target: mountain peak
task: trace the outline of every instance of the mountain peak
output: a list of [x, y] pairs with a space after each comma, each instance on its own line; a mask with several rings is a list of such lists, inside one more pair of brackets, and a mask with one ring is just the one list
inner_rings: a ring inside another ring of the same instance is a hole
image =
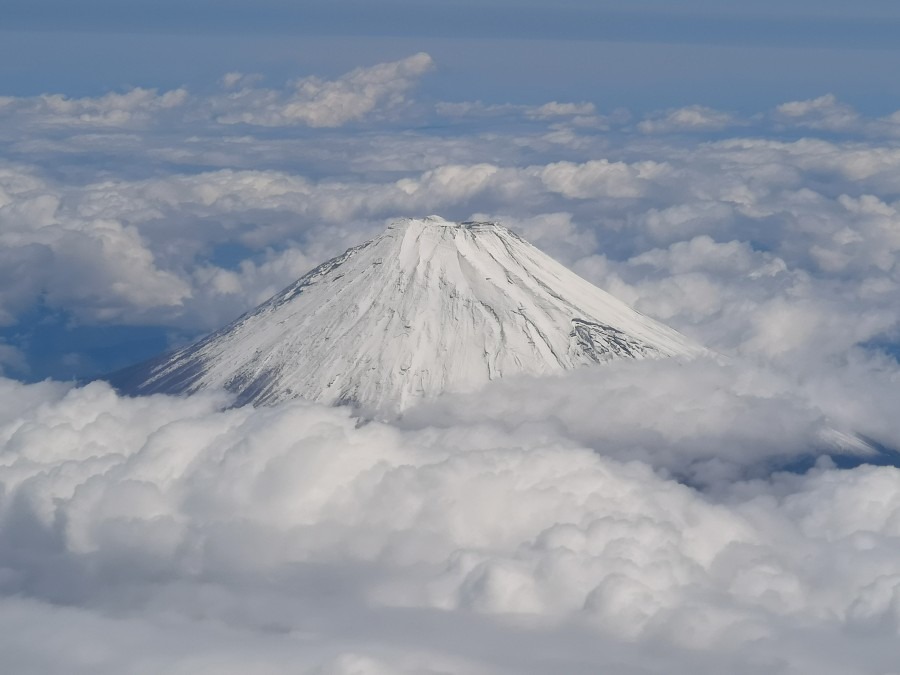
[[437, 236], [446, 237], [464, 236], [465, 232], [480, 232], [501, 231], [510, 232], [507, 228], [498, 222], [486, 221], [449, 221], [439, 216], [433, 215], [422, 218], [406, 218], [391, 223], [384, 234], [395, 232], [412, 233], [417, 236], [426, 233]]
[[298, 397], [330, 403], [349, 403], [381, 415], [391, 414], [446, 391], [470, 391], [491, 380], [513, 374], [549, 374], [620, 358], [636, 359], [694, 355], [704, 351], [679, 333], [642, 315], [581, 278], [497, 222], [450, 222], [438, 216], [398, 220], [380, 235], [315, 268], [285, 290], [221, 330], [188, 347], [115, 375], [112, 382], [128, 393], [187, 392], [218, 386], [236, 392], [239, 403], [263, 404]]
[[437, 215], [430, 215], [420, 218], [405, 218], [395, 221], [388, 226], [388, 230], [416, 228], [439, 227], [444, 227], [457, 228], [462, 226], [462, 223], [447, 220]]

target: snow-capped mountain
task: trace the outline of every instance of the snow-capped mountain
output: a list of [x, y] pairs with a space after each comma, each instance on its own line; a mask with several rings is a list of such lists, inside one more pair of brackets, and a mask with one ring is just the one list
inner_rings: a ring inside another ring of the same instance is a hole
[[690, 357], [705, 351], [682, 335], [638, 312], [584, 280], [500, 224], [484, 222], [453, 223], [433, 216], [396, 222], [379, 236], [317, 267], [289, 287], [228, 326], [190, 346], [116, 374], [110, 380], [126, 393], [180, 393], [220, 387], [235, 392], [240, 403], [269, 404], [296, 396], [326, 403], [350, 403], [368, 411], [389, 414], [446, 391], [470, 391], [494, 379], [515, 374], [541, 375], [622, 358]]

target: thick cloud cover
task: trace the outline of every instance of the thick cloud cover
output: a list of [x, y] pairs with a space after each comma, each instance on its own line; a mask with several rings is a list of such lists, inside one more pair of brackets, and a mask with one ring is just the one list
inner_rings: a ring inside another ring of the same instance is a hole
[[893, 673], [900, 658], [900, 473], [879, 453], [900, 447], [897, 346], [900, 234], [898, 115], [870, 119], [829, 93], [746, 115], [695, 104], [642, 115], [581, 100], [499, 104], [411, 97], [434, 63], [419, 53], [327, 79], [308, 74], [279, 88], [254, 75], [230, 73], [208, 91], [134, 89], [79, 98], [58, 94], [0, 99], [0, 374], [27, 376], [35, 361], [26, 329], [38, 309], [63, 313], [71, 325], [150, 326], [184, 336], [216, 328], [331, 256], [379, 232], [393, 217], [438, 213], [454, 219], [499, 219], [590, 280], [709, 346], [720, 355], [688, 363], [650, 362], [589, 369], [558, 378], [506, 380], [474, 394], [432, 401], [388, 423], [357, 420], [350, 412], [297, 402], [269, 409], [232, 409], [223, 395], [125, 400], [105, 386], [0, 381], [0, 670], [19, 673], [596, 673]]
[[[433, 409], [402, 425], [360, 424], [347, 411], [297, 402], [269, 409], [225, 409], [217, 397], [121, 399], [99, 382], [80, 389], [2, 381], [0, 564], [2, 660], [14, 672], [300, 672], [321, 673], [444, 672], [686, 672], [884, 673], [896, 662], [900, 569], [900, 469], [868, 466], [839, 471], [826, 460], [805, 474], [776, 474], [723, 484], [706, 494], [664, 476], [653, 465], [685, 466], [712, 443], [724, 462], [751, 462], [756, 448], [797, 447], [817, 431], [815, 415], [784, 393], [734, 377], [730, 392], [711, 363], [686, 373], [655, 373], [694, 388], [693, 400], [672, 411], [672, 387], [598, 369], [552, 383], [570, 394], [555, 413], [536, 393], [557, 401], [565, 397], [539, 383], [512, 385], [489, 400], [519, 391], [520, 405], [500, 404], [474, 418], [460, 402], [444, 404], [464, 419], [432, 426]], [[571, 409], [572, 399], [588, 395], [607, 425]]]

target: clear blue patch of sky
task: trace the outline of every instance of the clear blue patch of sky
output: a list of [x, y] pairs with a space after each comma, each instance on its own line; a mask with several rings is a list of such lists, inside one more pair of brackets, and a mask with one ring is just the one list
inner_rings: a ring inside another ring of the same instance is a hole
[[232, 241], [218, 243], [213, 249], [209, 258], [208, 262], [220, 268], [231, 270], [237, 269], [242, 261], [254, 259], [256, 252], [238, 242]]
[[864, 349], [881, 352], [900, 362], [900, 334], [896, 330], [892, 334], [888, 334], [859, 345]]
[[6, 368], [6, 374], [22, 381], [35, 382], [50, 378], [63, 381], [92, 379], [154, 356], [168, 349], [173, 337], [170, 329], [156, 326], [89, 325], [75, 323], [68, 314], [43, 307], [36, 307], [20, 318], [18, 324], [0, 328], [0, 341], [22, 350], [27, 368], [23, 370], [11, 366]]

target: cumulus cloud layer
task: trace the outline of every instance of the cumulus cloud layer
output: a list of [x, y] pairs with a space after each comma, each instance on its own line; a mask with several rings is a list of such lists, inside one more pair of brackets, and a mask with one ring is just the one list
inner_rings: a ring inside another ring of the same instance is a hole
[[[728, 483], [714, 494], [698, 492], [653, 470], [661, 450], [688, 460], [692, 445], [711, 441], [726, 454], [732, 442], [746, 448], [795, 444], [809, 432], [810, 418], [785, 423], [784, 393], [764, 397], [759, 386], [704, 418], [689, 406], [642, 430], [640, 404], [674, 400], [665, 389], [632, 383], [631, 393], [610, 382], [608, 393], [628, 402], [609, 412], [617, 420], [609, 431], [585, 433], [576, 420], [527, 405], [518, 419], [490, 413], [438, 425], [359, 423], [347, 411], [296, 402], [269, 409], [222, 409], [217, 397], [120, 399], [102, 383], [78, 389], [3, 381], [0, 465], [0, 578], [3, 663], [19, 672], [139, 672], [143, 671], [276, 672], [286, 667], [309, 673], [456, 672], [571, 672], [630, 666], [636, 672], [881, 673], [894, 656], [898, 630], [900, 471], [889, 467], [832, 468], [827, 461], [805, 475], [781, 474]], [[566, 387], [574, 395], [601, 392], [598, 409], [607, 409], [600, 386], [577, 376]], [[51, 653], [31, 649], [52, 630]], [[100, 644], [94, 631], [120, 637]], [[751, 419], [728, 413], [737, 406]], [[772, 423], [755, 425], [754, 414]]]
[[[195, 331], [213, 329], [292, 281], [312, 265], [380, 231], [394, 216], [440, 211], [453, 218], [499, 218], [600, 286], [722, 351], [782, 360], [830, 357], [859, 344], [888, 339], [899, 329], [893, 300], [898, 290], [896, 177], [900, 154], [890, 148], [822, 140], [729, 139], [686, 149], [664, 143], [649, 158], [634, 156], [626, 148], [584, 161], [569, 159], [520, 166], [489, 162], [443, 163], [383, 179], [314, 178], [274, 169], [228, 169], [66, 184], [23, 164], [8, 165], [0, 175], [0, 255], [4, 259], [0, 317], [7, 324], [39, 297], [51, 307], [66, 307], [82, 320], [181, 325]], [[246, 248], [247, 261], [228, 269], [215, 260], [216, 247], [230, 242]]]

